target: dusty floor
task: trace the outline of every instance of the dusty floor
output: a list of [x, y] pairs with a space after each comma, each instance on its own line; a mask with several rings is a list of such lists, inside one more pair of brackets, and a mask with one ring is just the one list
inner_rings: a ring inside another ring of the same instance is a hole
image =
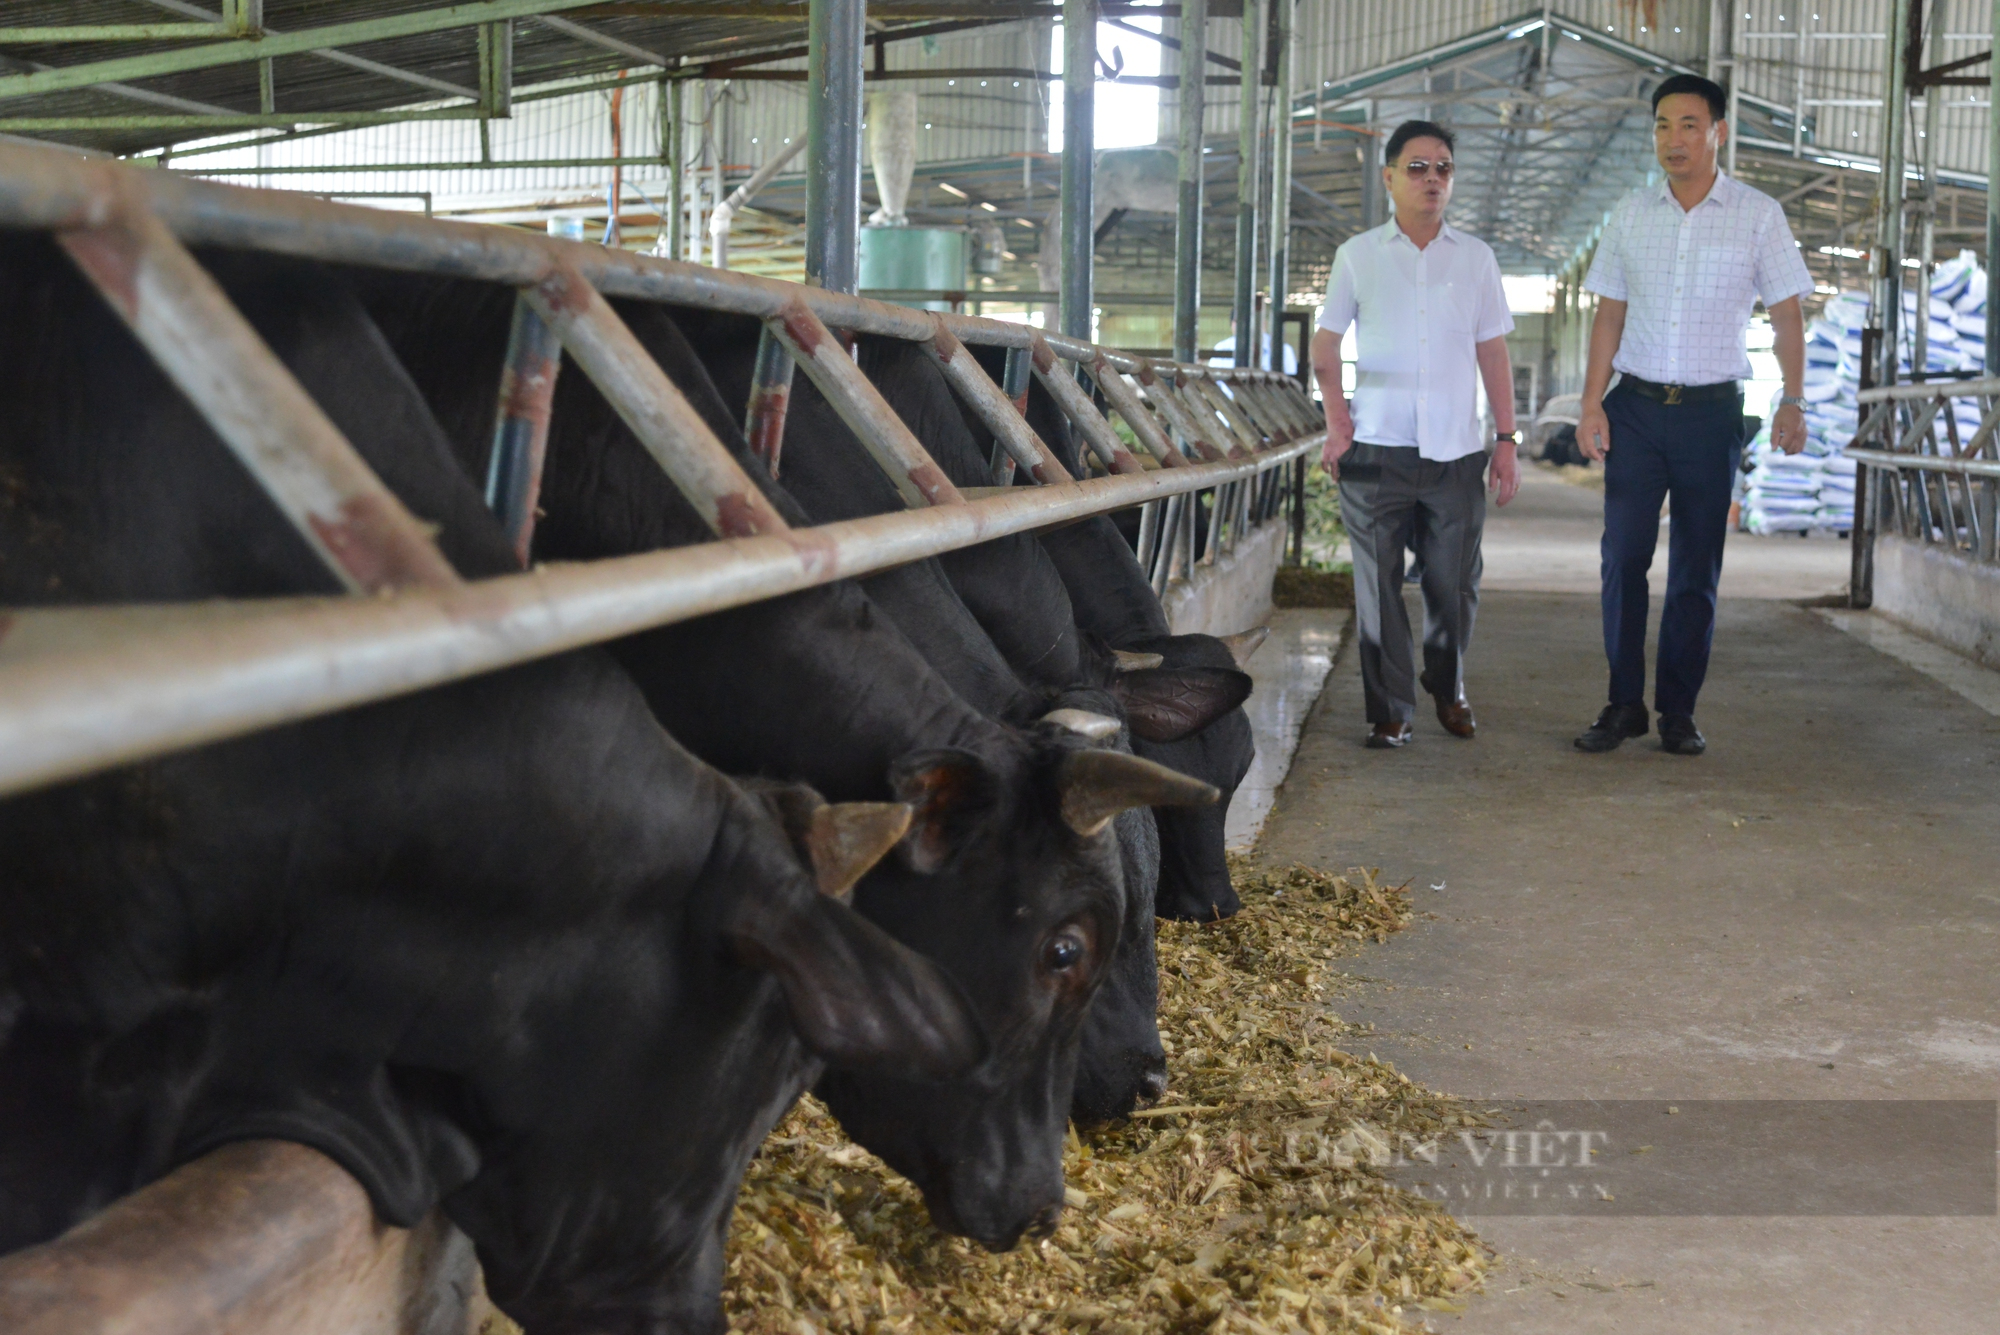
[[[1650, 736], [1607, 756], [1582, 756], [1569, 743], [1601, 704], [1604, 677], [1594, 593], [1594, 585], [1597, 495], [1541, 475], [1488, 526], [1488, 589], [1468, 681], [1481, 735], [1460, 743], [1424, 717], [1407, 751], [1367, 752], [1354, 653], [1336, 662], [1259, 846], [1265, 860], [1372, 866], [1418, 884], [1417, 906], [1436, 914], [1366, 957], [1372, 981], [1342, 1013], [1375, 1029], [1371, 1046], [1428, 1086], [1479, 1098], [1856, 1099], [1995, 1098], [2000, 1076], [2000, 717], [1821, 616], [1781, 600], [1828, 593], [1844, 580], [1845, 544], [1782, 538], [1731, 540], [1715, 655], [1698, 717], [1711, 743], [1704, 758], [1667, 757]], [[1992, 1217], [1484, 1218], [1476, 1225], [1509, 1259], [1487, 1295], [1442, 1329], [1478, 1332], [2000, 1330], [2000, 1223]]]

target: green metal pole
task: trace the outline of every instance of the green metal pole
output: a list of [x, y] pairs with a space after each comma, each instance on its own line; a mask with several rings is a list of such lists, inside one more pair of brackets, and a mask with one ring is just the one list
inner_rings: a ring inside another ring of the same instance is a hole
[[1235, 345], [1234, 364], [1240, 367], [1253, 366], [1259, 340], [1255, 317], [1256, 268], [1261, 137], [1261, 76], [1264, 48], [1264, 10], [1260, 0], [1243, 0], [1239, 148], [1238, 205], [1236, 236], [1234, 325]]
[[1203, 165], [1208, 0], [1183, 0], [1180, 23], [1180, 55], [1175, 290], [1173, 347], [1176, 360], [1190, 363], [1198, 356], [1198, 320], [1203, 250]]
[[1293, 32], [1296, 0], [1270, 0], [1275, 7], [1274, 39], [1276, 43], [1277, 82], [1272, 140], [1269, 241], [1268, 245], [1270, 340], [1270, 369], [1282, 371], [1285, 342], [1284, 318], [1288, 287], [1289, 200], [1293, 146], [1291, 104], [1294, 52]]

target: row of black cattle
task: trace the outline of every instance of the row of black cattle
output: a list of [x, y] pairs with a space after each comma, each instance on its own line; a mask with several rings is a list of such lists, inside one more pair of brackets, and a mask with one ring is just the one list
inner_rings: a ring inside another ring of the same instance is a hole
[[[322, 1149], [362, 1181], [382, 1218], [408, 1226], [437, 1204], [475, 1241], [493, 1299], [535, 1333], [718, 1330], [723, 1235], [743, 1168], [800, 1092], [814, 1087], [852, 1135], [921, 1187], [937, 1225], [999, 1249], [1055, 1223], [1066, 1119], [1118, 1116], [1165, 1085], [1155, 1021], [1154, 908], [1207, 919], [1235, 909], [1222, 856], [1222, 807], [1250, 761], [1246, 678], [1222, 641], [1169, 633], [1157, 600], [1111, 520], [1100, 518], [761, 603], [465, 682], [175, 755], [0, 803], [0, 1252], [51, 1238], [105, 1203], [224, 1143], [278, 1137]], [[0, 606], [251, 598], [336, 591], [311, 552], [51, 243], [0, 237]], [[481, 496], [513, 293], [484, 285], [217, 253], [203, 257], [258, 331], [469, 579], [518, 568]], [[583, 374], [559, 377], [534, 552], [537, 561], [587, 560], [707, 540], [696, 515]], [[723, 441], [753, 470], [733, 406], [747, 402], [758, 324], [714, 313], [629, 304], [618, 310]], [[773, 500], [795, 525], [897, 510], [901, 500], [824, 398], [799, 380]], [[859, 362], [957, 484], [986, 482], [989, 442], [913, 345], [862, 338]], [[1031, 422], [1072, 471], [1079, 465], [1065, 423], [1037, 391]]]

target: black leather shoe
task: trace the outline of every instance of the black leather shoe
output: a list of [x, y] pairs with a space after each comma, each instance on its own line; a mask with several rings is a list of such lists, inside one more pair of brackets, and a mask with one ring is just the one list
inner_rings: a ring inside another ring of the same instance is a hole
[[1662, 714], [1660, 718], [1659, 727], [1662, 749], [1671, 754], [1692, 756], [1702, 754], [1705, 750], [1705, 739], [1696, 726], [1691, 716]]
[[1642, 703], [1607, 706], [1592, 725], [1573, 742], [1577, 749], [1592, 753], [1603, 753], [1616, 749], [1626, 739], [1644, 736], [1650, 729], [1650, 714]]
[[1407, 721], [1376, 724], [1363, 745], [1370, 749], [1399, 749], [1410, 743], [1414, 736], [1412, 725]]

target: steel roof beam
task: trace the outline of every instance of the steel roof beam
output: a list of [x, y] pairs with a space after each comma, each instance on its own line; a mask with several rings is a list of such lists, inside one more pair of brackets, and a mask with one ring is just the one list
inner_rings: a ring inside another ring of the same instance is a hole
[[667, 57], [616, 37], [601, 33], [584, 25], [552, 15], [540, 15], [535, 21], [547, 28], [580, 42], [629, 57], [662, 68], [674, 68], [677, 63]]
[[301, 54], [321, 54], [330, 48], [465, 28], [516, 17], [528, 17], [584, 7], [598, 0], [484, 0], [397, 15], [353, 21], [280, 34], [265, 30], [265, 36], [256, 42], [229, 41], [40, 70], [33, 73], [0, 76], [0, 99], [94, 87], [112, 81], [154, 77]]
[[[310, 52], [319, 58], [383, 78], [451, 95], [477, 99], [477, 90], [427, 75], [416, 73], [337, 50], [323, 49]], [[186, 0], [142, 0], [156, 7], [191, 18], [205, 19], [220, 23], [223, 15]], [[267, 36], [275, 31], [267, 27], [262, 30]]]

